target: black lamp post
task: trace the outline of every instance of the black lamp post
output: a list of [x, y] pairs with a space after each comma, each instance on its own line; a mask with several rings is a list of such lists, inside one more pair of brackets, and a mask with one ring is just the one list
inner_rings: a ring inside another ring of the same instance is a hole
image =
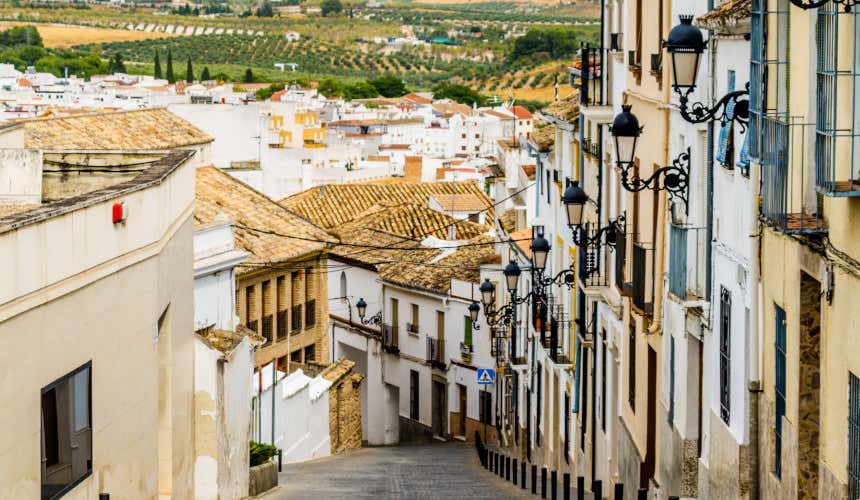
[[484, 307], [485, 311], [489, 310], [492, 308], [495, 301], [495, 287], [491, 281], [488, 278], [480, 285], [479, 290], [481, 294], [481, 300]]
[[473, 324], [473, 328], [477, 329], [478, 325], [478, 318], [480, 310], [480, 306], [476, 302], [472, 302], [468, 307], [470, 318]]
[[551, 248], [550, 242], [539, 233], [534, 239], [531, 245], [532, 257], [532, 262], [533, 268], [541, 274], [545, 270], [548, 254]]
[[519, 266], [515, 261], [511, 261], [505, 268], [503, 271], [508, 289], [509, 293], [515, 293], [518, 288], [519, 279], [522, 271]]
[[[576, 245], [580, 247], [586, 247], [598, 242], [605, 236], [606, 242], [610, 247], [614, 247], [616, 239], [615, 236], [616, 221], [612, 221], [608, 226], [601, 228], [592, 236], [588, 235], [587, 227], [583, 228], [582, 218], [583, 208], [588, 199], [588, 195], [579, 185], [577, 181], [573, 181], [563, 194], [562, 201], [565, 205], [568, 218], [568, 225], [573, 232], [573, 240]], [[629, 106], [626, 112], [635, 120], [635, 116], [629, 113]], [[619, 216], [619, 220], [623, 220], [623, 216]]]
[[622, 105], [622, 112], [616, 116], [610, 129], [615, 144], [616, 162], [619, 166], [629, 167], [634, 163], [635, 151], [639, 137], [643, 129], [639, 124], [637, 117], [631, 112], [632, 106], [633, 105]]
[[[688, 148], [677, 157], [670, 166], [666, 166], [655, 170], [651, 176], [643, 180], [636, 171], [631, 178], [630, 170], [633, 165], [632, 159], [635, 155], [635, 142], [627, 157], [617, 157], [616, 162], [620, 169], [622, 186], [629, 192], [639, 192], [649, 188], [655, 191], [666, 190], [672, 198], [683, 202], [688, 211], [687, 195], [689, 178], [690, 148]], [[616, 146], [616, 150], [620, 149], [619, 143], [628, 141], [634, 127], [638, 129], [638, 120], [632, 113], [628, 105], [620, 114], [616, 116], [611, 130]], [[616, 127], [617, 122], [620, 126]]]
[[680, 114], [689, 123], [703, 123], [713, 120], [723, 121], [729, 119], [736, 121], [744, 132], [748, 121], [749, 113], [748, 88], [731, 92], [723, 96], [710, 108], [699, 102], [689, 104], [688, 99], [689, 95], [696, 87], [697, 74], [701, 56], [707, 44], [700, 30], [692, 25], [693, 16], [681, 15], [679, 24], [673, 27], [663, 45], [667, 50], [672, 62], [672, 88], [680, 97]]
[[356, 307], [361, 323], [365, 325], [373, 324], [376, 325], [382, 325], [382, 312], [380, 311], [376, 314], [369, 318], [365, 319], [367, 304], [363, 298], [359, 298], [359, 299], [356, 303]]

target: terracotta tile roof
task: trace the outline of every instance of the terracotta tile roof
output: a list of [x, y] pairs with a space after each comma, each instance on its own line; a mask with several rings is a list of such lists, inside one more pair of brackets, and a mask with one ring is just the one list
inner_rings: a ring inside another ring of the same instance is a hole
[[743, 31], [744, 27], [748, 28], [751, 12], [751, 0], [726, 0], [712, 10], [698, 17], [695, 21], [696, 26], [712, 31], [723, 32], [731, 32], [736, 30]]
[[531, 260], [531, 250], [530, 248], [531, 244], [532, 228], [530, 227], [509, 234], [511, 239], [520, 251], [527, 259]]
[[460, 244], [462, 246], [443, 258], [425, 263], [401, 263], [384, 265], [380, 270], [380, 277], [385, 280], [406, 287], [422, 289], [445, 295], [450, 289], [451, 280], [455, 278], [459, 280], [476, 284], [480, 281], [480, 265], [493, 262], [495, 257], [494, 238], [487, 236], [480, 236]]
[[517, 209], [509, 209], [499, 216], [499, 223], [502, 229], [509, 234], [516, 231], [517, 215]]
[[529, 138], [538, 148], [540, 152], [544, 152], [549, 151], [553, 148], [556, 134], [556, 129], [555, 125], [548, 125], [536, 129], [530, 134]]
[[472, 108], [469, 105], [453, 102], [435, 102], [432, 106], [436, 111], [442, 114], [461, 114], [466, 116], [470, 116], [472, 112]]
[[[336, 241], [326, 231], [291, 212], [267, 197], [213, 166], [198, 168], [196, 172], [196, 196], [194, 218], [196, 225], [211, 224], [221, 214], [238, 225], [234, 228], [234, 238], [237, 248], [248, 251], [252, 254], [245, 263], [253, 264], [280, 262], [322, 250], [327, 246], [320, 241]], [[245, 229], [238, 226], [245, 226], [278, 234], [273, 234]], [[280, 235], [291, 235], [297, 238], [284, 237]]]
[[514, 118], [513, 116], [508, 114], [491, 109], [487, 110], [483, 110], [482, 113], [486, 115], [492, 116], [500, 119], [501, 120], [513, 120]]
[[293, 212], [302, 216], [320, 226], [327, 229], [349, 222], [359, 214], [382, 202], [400, 203], [409, 202], [426, 206], [430, 194], [472, 194], [484, 201], [488, 220], [493, 220], [493, 203], [474, 181], [456, 181], [454, 182], [412, 183], [378, 184], [374, 183], [328, 185], [313, 188], [280, 200], [281, 204]]
[[514, 105], [508, 109], [519, 119], [529, 119], [533, 117], [532, 113], [523, 107], [518, 105]]
[[443, 211], [448, 212], [474, 212], [483, 210], [487, 207], [486, 200], [473, 194], [467, 194], [444, 195], [436, 194], [430, 195], [434, 201], [438, 204]]
[[562, 99], [553, 102], [546, 107], [541, 112], [563, 120], [569, 123], [574, 123], [578, 119], [579, 111], [579, 99], [578, 92], [575, 92], [570, 95]]
[[26, 147], [44, 149], [92, 149], [96, 150], [137, 149], [148, 150], [173, 148], [208, 143], [213, 141], [212, 137], [176, 115], [163, 108], [146, 109], [105, 113], [93, 113], [57, 118], [40, 118], [24, 121]]
[[404, 101], [417, 104], [422, 104], [426, 105], [428, 104], [432, 104], [433, 100], [422, 96], [415, 93], [405, 94], [401, 99]]

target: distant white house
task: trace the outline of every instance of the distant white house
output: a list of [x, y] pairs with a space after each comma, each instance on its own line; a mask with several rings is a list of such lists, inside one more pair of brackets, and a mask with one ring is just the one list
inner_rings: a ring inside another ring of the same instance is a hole
[[289, 42], [296, 42], [300, 40], [301, 36], [298, 32], [292, 31], [284, 33], [284, 38]]

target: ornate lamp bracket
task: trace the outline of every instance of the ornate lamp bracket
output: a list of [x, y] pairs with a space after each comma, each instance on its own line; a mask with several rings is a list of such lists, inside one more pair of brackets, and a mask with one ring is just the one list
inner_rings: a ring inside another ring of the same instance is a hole
[[657, 170], [647, 179], [642, 179], [637, 175], [631, 178], [629, 174], [630, 166], [623, 166], [621, 170], [621, 176], [622, 186], [629, 192], [639, 192], [649, 188], [655, 191], [665, 190], [674, 201], [682, 201], [688, 214], [688, 198], [690, 153], [691, 149], [689, 147], [677, 157], [670, 166], [663, 167]]

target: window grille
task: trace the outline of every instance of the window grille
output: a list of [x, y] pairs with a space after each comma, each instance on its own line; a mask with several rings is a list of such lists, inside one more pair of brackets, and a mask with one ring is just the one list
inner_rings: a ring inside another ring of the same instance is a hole
[[305, 329], [311, 328], [315, 325], [316, 313], [316, 303], [315, 299], [311, 299], [306, 303], [305, 308]]
[[675, 398], [674, 394], [675, 388], [675, 340], [674, 336], [670, 336], [670, 350], [669, 373], [669, 398], [668, 421], [670, 428], [674, 422]]
[[635, 325], [631, 324], [629, 332], [628, 355], [628, 400], [632, 410], [635, 414], [635, 399], [636, 357], [636, 348]]
[[410, 418], [414, 420], [419, 420], [419, 372], [410, 369]]
[[848, 482], [849, 498], [860, 498], [860, 379], [852, 373], [849, 373], [849, 389], [848, 448]]
[[781, 460], [782, 454], [782, 419], [786, 411], [786, 318], [785, 311], [778, 306], [775, 306], [775, 414], [775, 427], [774, 437], [775, 441], [774, 474], [781, 479], [782, 464]]
[[721, 286], [720, 303], [720, 410], [721, 418], [728, 426], [730, 423], [730, 347], [731, 325], [731, 296], [729, 291], [725, 288]]
[[607, 408], [607, 344], [606, 332], [604, 329], [601, 336], [602, 342], [600, 343], [601, 349], [601, 429], [606, 432]]

